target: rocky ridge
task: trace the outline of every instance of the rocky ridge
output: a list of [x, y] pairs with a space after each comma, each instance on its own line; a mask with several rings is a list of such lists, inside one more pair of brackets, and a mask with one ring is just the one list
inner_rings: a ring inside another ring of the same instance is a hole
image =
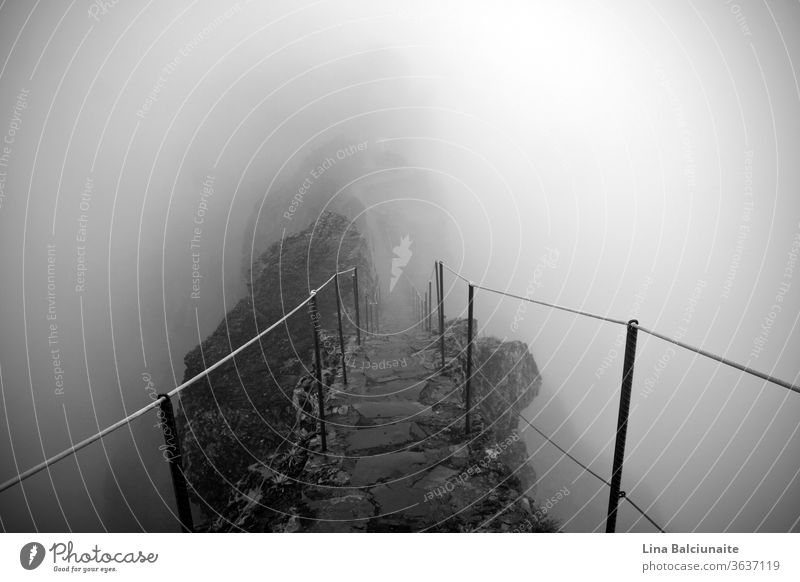
[[[314, 371], [310, 314], [304, 308], [269, 335], [184, 393], [178, 417], [186, 473], [193, 499], [205, 516], [200, 531], [554, 531], [558, 525], [538, 510], [533, 496], [535, 476], [518, 430], [518, 413], [532, 402], [542, 385], [539, 371], [525, 344], [481, 336], [474, 341], [472, 433], [464, 433], [465, 320], [447, 321], [445, 339], [446, 365], [441, 368], [438, 337], [410, 323], [412, 314], [396, 307], [381, 314], [383, 334], [363, 334], [362, 346], [357, 344], [352, 323], [350, 278], [341, 288], [345, 323], [347, 384], [342, 376], [333, 288], [318, 294], [324, 406], [328, 450], [323, 454], [318, 429], [319, 406]], [[252, 266], [250, 295], [239, 302], [206, 340], [185, 356], [187, 380], [280, 318], [335, 271], [358, 265], [360, 291], [372, 288], [375, 280], [367, 243], [346, 218], [328, 212], [307, 229], [271, 246]]]
[[[284, 445], [297, 419], [293, 400], [295, 385], [313, 367], [313, 344], [310, 315], [306, 309], [301, 309], [280, 326], [236, 357], [182, 393], [177, 417], [184, 467], [193, 501], [208, 515], [215, 515], [227, 501], [229, 492], [248, 466], [265, 458]], [[325, 213], [310, 227], [271, 246], [254, 264], [250, 279], [250, 295], [239, 301], [210, 336], [186, 355], [184, 381], [191, 378], [280, 319], [334, 273], [355, 266], [359, 268], [360, 290], [369, 289], [373, 284], [370, 254], [365, 240], [346, 218], [332, 213]], [[331, 283], [316, 296], [323, 326], [329, 327], [335, 318], [335, 291]], [[340, 285], [346, 329], [351, 329], [352, 288], [349, 275], [343, 277]]]
[[263, 463], [253, 463], [232, 494], [225, 512], [209, 527], [213, 531], [310, 531], [314, 532], [461, 531], [555, 531], [558, 525], [539, 509], [529, 493], [535, 477], [517, 427], [517, 412], [534, 398], [541, 382], [536, 364], [524, 344], [480, 337], [476, 342], [473, 366], [481, 372], [473, 383], [477, 407], [473, 415], [474, 433], [464, 434], [463, 374], [465, 321], [448, 322], [446, 341], [447, 366], [440, 370], [438, 341], [430, 334], [419, 330], [382, 337], [370, 336], [361, 347], [350, 341], [347, 360], [348, 382], [346, 386], [335, 367], [340, 361], [328, 360], [330, 384], [326, 387], [327, 454], [320, 453], [318, 438], [304, 429], [301, 433], [302, 444]]

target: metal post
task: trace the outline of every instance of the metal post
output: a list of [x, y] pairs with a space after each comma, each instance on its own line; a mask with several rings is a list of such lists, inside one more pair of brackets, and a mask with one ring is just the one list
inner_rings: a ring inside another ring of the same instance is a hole
[[319, 413], [319, 431], [321, 442], [321, 447], [323, 452], [327, 451], [324, 409], [324, 402], [320, 351], [319, 338], [319, 314], [317, 308], [316, 291], [312, 291], [309, 307], [310, 307], [314, 344], [315, 358], [315, 377], [317, 385], [317, 390]]
[[379, 333], [380, 320], [380, 316], [379, 312], [380, 308], [379, 299], [379, 293], [378, 291], [378, 296], [374, 305], [375, 309], [375, 333]]
[[167, 458], [169, 463], [181, 531], [185, 533], [193, 532], [194, 528], [186, 481], [182, 468], [182, 455], [172, 406], [169, 395], [159, 393], [160, 405], [160, 419], [165, 441]]
[[440, 298], [439, 286], [438, 265], [438, 261], [435, 262], [434, 271], [436, 291], [436, 307], [438, 310], [438, 306]]
[[429, 300], [427, 292], [427, 288], [423, 287], [423, 312], [422, 316], [423, 320], [423, 330], [427, 331], [428, 319], [428, 304]]
[[624, 495], [621, 491], [621, 484], [627, 427], [631, 396], [637, 338], [637, 320], [629, 320], [627, 328], [626, 348], [624, 358], [619, 410], [609, 498], [606, 533], [615, 533], [618, 504], [620, 498]]
[[361, 346], [361, 331], [360, 324], [359, 305], [358, 284], [357, 267], [355, 267], [352, 277], [353, 291], [354, 304], [355, 312], [355, 319], [356, 333], [357, 345]]
[[465, 430], [466, 434], [470, 434], [471, 430], [470, 416], [471, 406], [471, 386], [472, 364], [473, 317], [473, 308], [474, 288], [472, 284], [468, 284], [468, 312], [467, 335], [467, 343], [466, 354], [467, 358], [466, 369], [465, 398]]
[[341, 307], [341, 297], [339, 288], [338, 273], [335, 275], [334, 282], [337, 307], [338, 329], [340, 345], [341, 362], [343, 381], [345, 385], [348, 383], [347, 379], [346, 366], [345, 347], [343, 337]]
[[365, 298], [364, 302], [365, 308], [365, 332], [368, 333], [370, 332], [370, 306], [367, 294], [365, 292]]
[[427, 330], [430, 332], [432, 328], [431, 312], [432, 310], [432, 291], [431, 287], [432, 285], [430, 279], [428, 283], [428, 287], [427, 316]]
[[443, 275], [443, 261], [438, 261], [438, 275], [439, 301], [438, 305], [439, 317], [440, 349], [441, 355], [441, 366], [445, 367], [445, 352], [444, 329], [444, 298]]

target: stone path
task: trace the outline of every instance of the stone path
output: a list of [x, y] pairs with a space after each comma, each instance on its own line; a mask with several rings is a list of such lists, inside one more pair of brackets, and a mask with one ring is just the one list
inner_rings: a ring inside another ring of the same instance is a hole
[[[362, 346], [348, 346], [348, 385], [341, 384], [341, 378], [330, 388], [326, 409], [328, 452], [311, 454], [306, 465], [307, 474], [322, 476], [303, 488], [296, 526], [291, 531], [330, 532], [506, 531], [532, 530], [532, 505], [520, 483], [534, 478], [527, 464], [527, 452], [515, 431], [494, 432], [490, 423], [484, 431], [480, 410], [473, 410], [472, 424], [477, 430], [469, 436], [464, 433], [463, 393], [451, 375], [456, 373], [448, 367], [441, 371], [437, 337], [417, 327], [403, 330], [401, 326], [412, 317], [396, 306], [385, 311], [406, 317], [393, 322], [390, 315], [384, 325], [396, 332], [366, 336]], [[451, 349], [448, 358], [458, 354]]]
[[[348, 382], [345, 386], [340, 375], [325, 391], [327, 451], [321, 453], [318, 435], [305, 444], [303, 462], [290, 480], [277, 481], [275, 471], [265, 472], [261, 464], [252, 465], [240, 488], [247, 493], [232, 500], [229, 511], [235, 526], [251, 531], [318, 532], [510, 531], [554, 531], [556, 526], [540, 520], [532, 498], [535, 476], [523, 441], [502, 407], [480, 404], [490, 394], [477, 382], [472, 420], [473, 434], [464, 434], [464, 399], [460, 384], [461, 373], [464, 320], [450, 322], [446, 339], [446, 367], [440, 370], [440, 354], [436, 336], [417, 327], [401, 329], [411, 314], [391, 305], [384, 313], [406, 315], [403, 320], [383, 322], [384, 328], [395, 332], [366, 335], [360, 347], [350, 337], [347, 352]], [[505, 379], [498, 388], [518, 396], [529, 390], [536, 368], [526, 346], [513, 344], [501, 351], [501, 357], [476, 360], [487, 377]], [[508, 370], [523, 370], [510, 383]], [[525, 367], [518, 362], [526, 355], [531, 359]], [[266, 490], [269, 503], [262, 503]]]
[[354, 348], [348, 359], [348, 385], [334, 383], [332, 396], [326, 407], [328, 426], [328, 455], [316, 454], [309, 461], [310, 467], [333, 466], [340, 470], [335, 474], [342, 485], [314, 488], [306, 493], [305, 505], [316, 515], [307, 531], [329, 532], [352, 531], [416, 531], [430, 525], [431, 490], [444, 486], [446, 481], [459, 473], [468, 452], [466, 445], [451, 445], [463, 429], [462, 409], [459, 403], [460, 393], [448, 377], [439, 374], [435, 337], [418, 327], [411, 330], [367, 337], [360, 348]]

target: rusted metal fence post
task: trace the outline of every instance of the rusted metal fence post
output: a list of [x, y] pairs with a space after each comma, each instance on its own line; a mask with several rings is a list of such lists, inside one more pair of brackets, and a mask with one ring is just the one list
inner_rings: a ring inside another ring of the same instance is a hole
[[173, 409], [170, 398], [167, 394], [159, 394], [157, 398], [161, 399], [159, 411], [159, 417], [165, 441], [165, 457], [169, 463], [173, 487], [181, 530], [183, 533], [193, 532], [193, 521], [185, 476], [182, 469], [182, 456]]
[[471, 430], [470, 414], [471, 408], [471, 386], [472, 364], [473, 323], [473, 310], [474, 288], [472, 284], [468, 284], [468, 313], [466, 358], [467, 356], [466, 371], [465, 396], [465, 430], [466, 434], [470, 434]]
[[312, 291], [309, 305], [311, 317], [315, 356], [315, 378], [317, 385], [317, 391], [319, 414], [319, 431], [322, 451], [326, 452], [327, 448], [326, 437], [324, 407], [324, 402], [319, 335], [319, 313], [317, 308], [316, 291]]
[[427, 295], [428, 299], [427, 304], [427, 329], [430, 333], [431, 329], [431, 309], [432, 295], [431, 282], [429, 279], [428, 286], [428, 290]]
[[355, 321], [357, 345], [361, 346], [361, 332], [360, 323], [359, 306], [358, 283], [358, 274], [357, 267], [355, 267], [352, 277], [353, 291], [354, 304], [355, 314]]
[[442, 260], [437, 262], [439, 300], [438, 301], [439, 330], [440, 340], [441, 366], [445, 367], [445, 349], [444, 326], [444, 297], [443, 274], [443, 264]]
[[335, 293], [336, 297], [337, 309], [338, 329], [340, 348], [342, 373], [343, 377], [343, 382], [346, 386], [347, 382], [346, 362], [345, 349], [343, 335], [341, 309], [341, 297], [339, 287], [338, 272], [334, 278]]
[[625, 450], [625, 445], [630, 405], [638, 329], [637, 330], [638, 320], [629, 320], [627, 327], [626, 347], [624, 358], [619, 410], [609, 498], [606, 533], [615, 533], [619, 499], [624, 495], [621, 491], [621, 483]]

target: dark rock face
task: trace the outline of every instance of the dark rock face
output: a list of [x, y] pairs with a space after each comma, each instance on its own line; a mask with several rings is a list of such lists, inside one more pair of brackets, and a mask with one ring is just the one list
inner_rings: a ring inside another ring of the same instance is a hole
[[[321, 454], [313, 436], [297, 434], [299, 444], [269, 456], [265, 464], [252, 463], [219, 517], [209, 524], [208, 531], [335, 532], [550, 532], [558, 530], [558, 523], [547, 516], [547, 508], [537, 505], [531, 485], [536, 481], [521, 434], [506, 424], [512, 422], [504, 410], [485, 408], [472, 413], [486, 425], [486, 430], [464, 434], [464, 406], [458, 358], [441, 371], [437, 363], [438, 350], [430, 335], [405, 333], [387, 338], [369, 338], [360, 347], [353, 346], [348, 385], [338, 382], [326, 401], [329, 454]], [[487, 341], [488, 355], [478, 357], [495, 376], [485, 379], [495, 387], [495, 395], [488, 391], [487, 402], [497, 403], [497, 392], [504, 391], [521, 401], [533, 397], [533, 390], [521, 388], [539, 376], [523, 376], [536, 370], [524, 345]], [[402, 364], [389, 369], [357, 364], [367, 362], [385, 362], [397, 357]], [[522, 362], [516, 373], [510, 362]]]
[[[486, 425], [491, 425], [496, 435], [504, 435], [516, 429], [520, 420], [519, 415], [538, 395], [542, 379], [533, 356], [524, 342], [516, 341], [502, 341], [494, 337], [479, 337], [474, 339], [472, 358], [472, 374], [471, 389], [472, 401], [478, 408], [481, 419]], [[462, 386], [466, 371], [467, 319], [459, 319], [446, 322], [445, 348], [450, 357], [455, 358], [450, 365], [459, 377]], [[473, 319], [473, 331], [479, 327]]]
[[529, 405], [538, 394], [541, 384], [541, 377], [533, 357], [525, 343], [518, 341], [509, 341], [503, 342], [493, 337], [486, 337], [477, 339], [473, 366], [476, 376], [473, 386], [473, 401], [480, 402], [479, 407], [484, 419], [490, 423], [494, 422], [497, 432], [508, 432], [514, 430], [520, 422], [518, 414]]
[[[259, 341], [182, 393], [178, 418], [185, 471], [194, 500], [209, 514], [227, 503], [233, 486], [251, 465], [291, 446], [289, 435], [296, 425], [296, 414], [292, 402], [295, 386], [313, 370], [313, 340], [310, 314], [305, 306]], [[365, 240], [345, 217], [326, 212], [305, 230], [272, 245], [253, 266], [250, 296], [240, 300], [209, 337], [185, 356], [185, 381], [228, 354], [283, 317], [333, 274], [354, 266], [358, 266], [360, 295], [372, 287], [374, 279], [369, 250]], [[322, 328], [334, 329], [336, 324], [335, 290], [332, 282], [316, 296]], [[345, 328], [350, 328], [353, 301], [351, 274], [340, 276], [340, 290], [345, 311], [342, 315]], [[330, 355], [334, 350], [334, 335], [329, 332], [322, 335], [329, 338], [321, 348]]]
[[[520, 412], [537, 396], [542, 378], [526, 344], [485, 337], [474, 339], [472, 372], [473, 433], [465, 435], [463, 422], [466, 355], [466, 320], [448, 321], [445, 340], [448, 365], [440, 370], [438, 344], [423, 332], [364, 337], [361, 347], [353, 342], [351, 276], [340, 277], [345, 339], [350, 341], [344, 363], [348, 368], [349, 384], [342, 383], [334, 285], [317, 294], [322, 345], [322, 404], [325, 410], [328, 454], [320, 454], [318, 390], [313, 377], [313, 340], [310, 312], [304, 307], [234, 359], [182, 393], [178, 422], [190, 493], [207, 515], [200, 529], [209, 531], [554, 531], [559, 526], [536, 509], [532, 486], [536, 479], [518, 430]], [[358, 266], [360, 299], [374, 288], [375, 276], [367, 243], [346, 218], [328, 213], [304, 230], [269, 248], [252, 266], [251, 294], [239, 302], [205, 341], [185, 356], [187, 380], [282, 318], [335, 272]]]

